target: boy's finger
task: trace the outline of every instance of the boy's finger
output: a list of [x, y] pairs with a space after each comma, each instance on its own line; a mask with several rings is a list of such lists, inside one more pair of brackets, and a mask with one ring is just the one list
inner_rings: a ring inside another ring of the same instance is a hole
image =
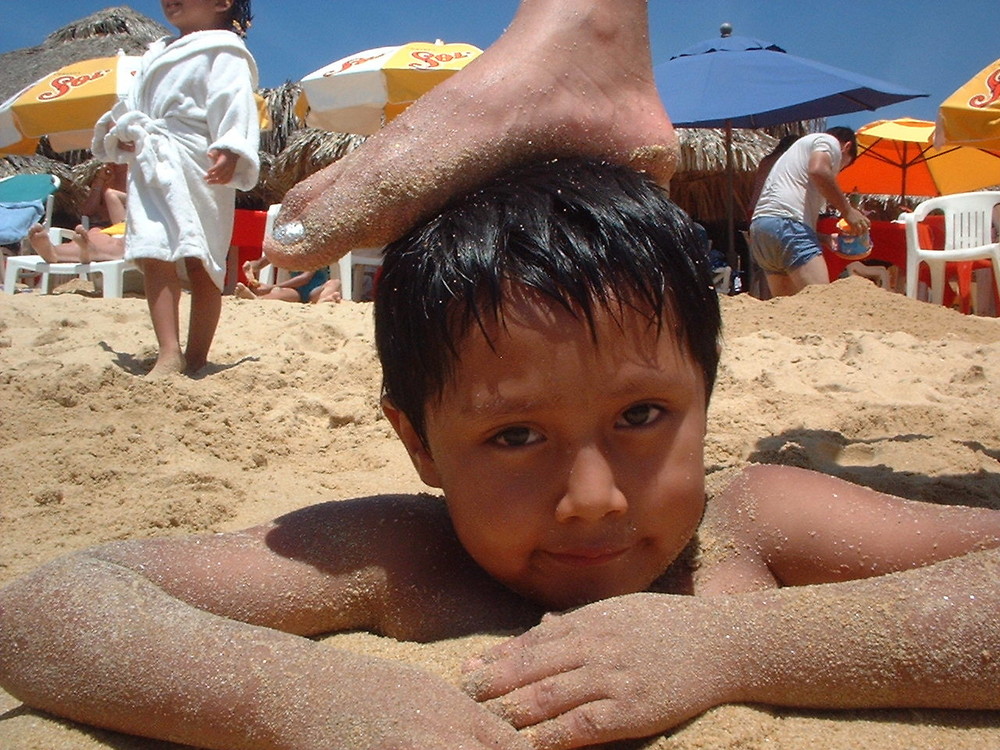
[[[525, 730], [524, 733], [535, 750], [567, 750], [623, 738], [609, 731], [609, 714], [613, 714], [615, 704], [611, 701], [605, 700], [585, 704], [552, 720], [542, 722]], [[618, 705], [617, 710], [622, 710]]]
[[600, 681], [587, 679], [579, 670], [565, 674], [557, 675], [525, 686], [497, 698], [484, 702], [484, 706], [519, 729], [531, 726], [560, 717], [583, 706], [606, 700], [607, 696]]
[[497, 698], [534, 683], [573, 672], [580, 669], [585, 664], [585, 657], [576, 648], [545, 648], [537, 647], [533, 649], [523, 649], [495, 662], [487, 663], [463, 676], [463, 690], [476, 700], [483, 701]]

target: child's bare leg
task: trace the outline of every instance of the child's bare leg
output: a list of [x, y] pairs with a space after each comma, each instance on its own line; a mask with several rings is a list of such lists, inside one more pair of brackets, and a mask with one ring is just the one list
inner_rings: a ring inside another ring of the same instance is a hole
[[183, 372], [186, 364], [179, 342], [179, 308], [181, 293], [181, 287], [174, 263], [149, 259], [144, 259], [142, 263], [145, 293], [159, 349], [157, 360], [148, 377], [163, 377], [171, 374]]
[[241, 282], [237, 282], [234, 288], [234, 295], [242, 299], [255, 300], [258, 298], [256, 293]]
[[672, 175], [676, 159], [676, 138], [655, 86], [649, 49], [647, 0], [523, 0], [513, 22], [497, 42], [468, 67], [427, 94], [356, 151], [300, 184], [287, 194], [274, 238], [266, 246], [266, 255], [278, 266], [301, 269], [326, 265], [354, 248], [384, 245], [441, 208], [451, 197], [465, 192], [516, 163], [563, 156], [599, 156], [634, 165], [665, 184]]
[[342, 301], [342, 284], [340, 279], [330, 279], [321, 286], [313, 290], [310, 294], [310, 302], [314, 304], [325, 303], [338, 303]]
[[220, 288], [216, 286], [200, 261], [196, 259], [186, 259], [185, 263], [191, 287], [191, 308], [185, 357], [187, 365], [186, 371], [193, 374], [205, 366], [208, 360], [208, 355], [221, 314], [222, 294]]

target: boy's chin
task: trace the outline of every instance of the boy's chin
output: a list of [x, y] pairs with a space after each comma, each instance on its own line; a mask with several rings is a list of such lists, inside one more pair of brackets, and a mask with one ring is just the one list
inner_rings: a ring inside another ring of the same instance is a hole
[[549, 611], [563, 611], [580, 607], [600, 601], [620, 596], [636, 593], [647, 590], [649, 586], [635, 585], [631, 586], [613, 585], [597, 585], [575, 586], [568, 584], [548, 589], [512, 586], [508, 584], [515, 592], [542, 606]]

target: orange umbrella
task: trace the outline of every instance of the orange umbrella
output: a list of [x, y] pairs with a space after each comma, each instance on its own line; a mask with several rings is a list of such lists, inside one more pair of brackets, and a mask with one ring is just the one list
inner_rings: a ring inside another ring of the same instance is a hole
[[954, 144], [971, 145], [1000, 151], [1000, 58], [985, 68], [948, 98], [940, 105], [935, 140], [936, 145]]
[[1000, 153], [974, 147], [950, 146], [936, 149], [932, 142], [934, 122], [903, 118], [895, 120], [880, 120], [857, 129], [858, 157], [854, 163], [840, 172], [838, 182], [843, 191], [873, 194], [897, 194], [901, 196], [935, 196], [975, 190], [1000, 183]]
[[458, 43], [445, 44], [439, 40], [433, 43], [417, 42], [368, 50], [334, 62], [304, 77], [300, 83], [304, 97], [308, 103], [307, 125], [333, 131], [369, 135], [399, 114], [420, 96], [462, 68], [481, 54], [481, 50], [471, 45]]
[[59, 151], [90, 147], [93, 128], [98, 118], [111, 108], [128, 90], [138, 69], [140, 57], [121, 54], [113, 57], [95, 58], [67, 65], [37, 81], [0, 105], [0, 153], [31, 153], [39, 137], [47, 134], [54, 150]]

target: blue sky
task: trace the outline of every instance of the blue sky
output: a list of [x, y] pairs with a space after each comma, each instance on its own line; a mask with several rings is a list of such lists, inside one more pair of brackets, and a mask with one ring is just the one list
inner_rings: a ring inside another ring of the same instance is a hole
[[[878, 110], [831, 118], [828, 123], [857, 127], [875, 119], [908, 116], [932, 120], [942, 99], [1000, 55], [996, 0], [882, 0], [827, 2], [804, 0], [649, 0], [652, 47], [654, 64], [699, 41], [717, 36], [720, 23], [731, 22], [736, 34], [758, 37], [778, 44], [791, 53], [892, 82], [929, 94], [929, 98], [914, 100]], [[299, 78], [333, 60], [372, 47], [438, 38], [467, 42], [485, 48], [500, 35], [513, 16], [518, 0], [254, 0], [255, 24], [248, 41], [260, 68], [262, 85], [271, 86]], [[42, 0], [0, 0], [0, 53], [41, 43], [46, 35], [57, 28], [113, 4], [125, 4], [163, 23], [159, 0]]]

